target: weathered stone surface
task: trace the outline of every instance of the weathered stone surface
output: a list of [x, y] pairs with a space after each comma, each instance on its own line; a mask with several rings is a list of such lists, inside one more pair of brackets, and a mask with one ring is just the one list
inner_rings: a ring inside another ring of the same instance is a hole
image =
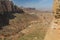
[[12, 14], [17, 13], [23, 13], [24, 11], [17, 6], [15, 6], [13, 2], [8, 0], [0, 0], [0, 27], [3, 26], [10, 24], [9, 23], [9, 19], [12, 19], [16, 17]]
[[23, 10], [16, 6], [15, 6], [13, 2], [8, 0], [2, 1], [0, 0], [0, 12], [5, 12], [3, 13], [8, 12], [23, 12]]
[[10, 1], [0, 1], [0, 12], [5, 12], [12, 11], [12, 7]]

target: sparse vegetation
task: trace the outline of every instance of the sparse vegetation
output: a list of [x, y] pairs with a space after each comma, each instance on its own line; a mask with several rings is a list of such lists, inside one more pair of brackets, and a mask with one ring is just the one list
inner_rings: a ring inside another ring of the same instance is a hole
[[[34, 24], [30, 25], [31, 27], [25, 30], [29, 30], [27, 31], [28, 34], [25, 35], [21, 37], [18, 40], [44, 40], [44, 37], [45, 37], [47, 30], [50, 27], [50, 23], [52, 20], [51, 20], [53, 17], [51, 14], [48, 13], [38, 13], [39, 16], [39, 20], [40, 22], [37, 23], [34, 23]], [[48, 16], [48, 15], [50, 15]], [[52, 17], [51, 17], [52, 16]], [[24, 32], [24, 31], [23, 31]], [[25, 32], [26, 32], [26, 31]]]
[[15, 19], [11, 19], [10, 21], [10, 25], [3, 27], [2, 31], [1, 29], [0, 31], [0, 35], [3, 36], [8, 37], [12, 35], [14, 35], [18, 33], [22, 30], [26, 28], [27, 26], [28, 28], [29, 22], [39, 19], [37, 18], [39, 17], [27, 14], [13, 14], [17, 17]]

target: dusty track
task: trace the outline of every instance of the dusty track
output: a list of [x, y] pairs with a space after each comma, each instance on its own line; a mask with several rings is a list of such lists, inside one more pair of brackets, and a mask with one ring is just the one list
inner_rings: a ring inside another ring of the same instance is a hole
[[51, 26], [48, 30], [44, 40], [60, 40], [60, 25], [54, 24], [52, 21]]

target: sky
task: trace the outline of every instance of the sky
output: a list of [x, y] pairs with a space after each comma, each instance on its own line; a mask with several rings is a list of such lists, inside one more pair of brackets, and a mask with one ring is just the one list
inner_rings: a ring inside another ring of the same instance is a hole
[[19, 6], [28, 7], [39, 9], [45, 9], [48, 10], [46, 9], [52, 10], [53, 2], [53, 0], [12, 0], [14, 3], [15, 4]]

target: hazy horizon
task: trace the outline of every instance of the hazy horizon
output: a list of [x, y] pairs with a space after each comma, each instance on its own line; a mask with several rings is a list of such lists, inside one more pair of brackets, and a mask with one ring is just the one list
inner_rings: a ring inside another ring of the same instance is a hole
[[12, 0], [14, 3], [15, 4], [21, 7], [21, 6], [26, 7], [35, 8], [41, 10], [39, 9], [46, 10], [52, 10], [53, 0]]

